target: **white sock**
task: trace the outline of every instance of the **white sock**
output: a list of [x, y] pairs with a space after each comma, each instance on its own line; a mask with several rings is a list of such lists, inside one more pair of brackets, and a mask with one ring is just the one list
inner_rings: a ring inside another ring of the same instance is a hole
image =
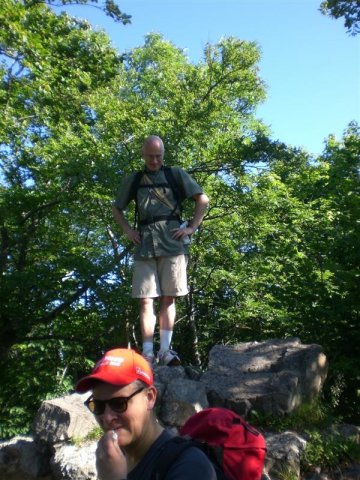
[[146, 355], [153, 355], [153, 341], [144, 341], [142, 345], [142, 353]]
[[172, 340], [173, 331], [171, 330], [164, 330], [160, 329], [160, 352], [163, 352], [170, 349], [171, 340]]

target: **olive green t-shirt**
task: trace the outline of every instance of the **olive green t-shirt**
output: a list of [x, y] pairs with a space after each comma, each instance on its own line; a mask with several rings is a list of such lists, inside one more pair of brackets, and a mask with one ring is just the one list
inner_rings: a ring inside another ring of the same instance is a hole
[[[170, 220], [163, 220], [152, 222], [153, 218], [159, 216], [170, 216], [180, 212], [174, 212], [174, 207], [176, 207], [176, 201], [170, 186], [164, 186], [153, 188], [138, 188], [137, 193], [139, 224], [139, 228], [141, 239], [141, 244], [135, 248], [135, 259], [141, 259], [162, 256], [170, 256], [182, 254], [188, 254], [188, 246], [181, 240], [174, 240], [171, 236], [172, 230], [179, 227], [179, 221], [174, 219]], [[195, 195], [203, 193], [202, 189], [190, 175], [179, 167], [172, 167], [172, 171], [174, 179], [179, 189], [184, 194], [185, 198], [190, 198]], [[129, 196], [136, 173], [133, 173], [122, 180], [114, 205], [120, 210], [125, 210], [130, 201]], [[147, 178], [154, 184], [167, 184], [167, 182], [163, 168], [155, 172], [146, 171]], [[140, 225], [141, 221], [150, 222], [145, 225]], [[143, 176], [140, 185], [146, 183]]]

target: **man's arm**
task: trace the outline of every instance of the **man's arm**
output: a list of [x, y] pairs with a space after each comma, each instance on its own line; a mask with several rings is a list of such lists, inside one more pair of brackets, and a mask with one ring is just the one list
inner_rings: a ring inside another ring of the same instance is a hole
[[209, 203], [209, 200], [206, 194], [202, 193], [201, 194], [197, 194], [192, 197], [195, 202], [194, 217], [190, 220], [188, 227], [181, 229], [180, 228], [175, 230], [172, 236], [175, 239], [179, 240], [186, 236], [191, 235], [195, 232], [202, 222], [207, 208]]
[[191, 234], [195, 232], [202, 222], [203, 219], [209, 203], [209, 199], [206, 194], [202, 193], [203, 194], [198, 194], [193, 197], [195, 201], [195, 206], [194, 215], [192, 220], [190, 220], [190, 226], [193, 230]]
[[140, 235], [139, 231], [132, 229], [127, 220], [122, 210], [121, 210], [114, 205], [113, 205], [112, 209], [114, 217], [116, 221], [120, 226], [124, 233], [128, 238], [131, 241], [136, 245], [140, 244], [141, 242]]

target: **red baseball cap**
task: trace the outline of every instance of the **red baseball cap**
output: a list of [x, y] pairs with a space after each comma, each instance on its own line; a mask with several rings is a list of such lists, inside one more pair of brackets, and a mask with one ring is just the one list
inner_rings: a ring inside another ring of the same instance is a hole
[[91, 373], [79, 380], [76, 386], [76, 392], [83, 393], [91, 389], [96, 380], [101, 381], [116, 386], [125, 386], [137, 380], [141, 380], [149, 386], [153, 384], [153, 373], [151, 368], [147, 361], [138, 353], [131, 349], [119, 349], [108, 350], [104, 355], [96, 364]]

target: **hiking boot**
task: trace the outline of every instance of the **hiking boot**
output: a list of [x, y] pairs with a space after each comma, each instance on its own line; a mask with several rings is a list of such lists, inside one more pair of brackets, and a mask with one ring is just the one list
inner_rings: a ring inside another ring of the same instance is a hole
[[152, 353], [146, 353], [148, 354], [142, 353], [143, 359], [144, 357], [152, 369], [156, 362], [156, 359], [154, 353], [150, 352]]
[[166, 351], [158, 353], [158, 359], [159, 365], [168, 366], [177, 366], [181, 364], [181, 363], [180, 359], [176, 351], [171, 350], [166, 350]]

